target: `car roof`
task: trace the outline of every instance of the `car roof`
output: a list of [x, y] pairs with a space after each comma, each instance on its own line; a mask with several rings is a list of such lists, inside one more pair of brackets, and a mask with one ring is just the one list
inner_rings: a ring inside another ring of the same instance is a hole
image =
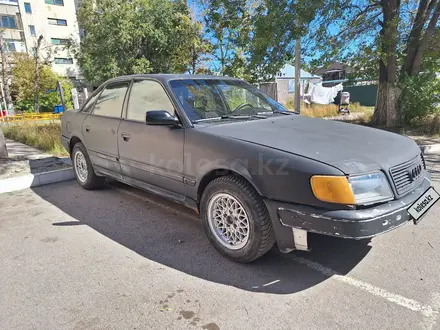
[[205, 79], [228, 80], [240, 80], [232, 77], [221, 76], [209, 75], [202, 75], [194, 74], [196, 75], [188, 74], [137, 74], [133, 75], [120, 76], [109, 80], [106, 83], [124, 80], [136, 79], [145, 79], [149, 78], [158, 80], [164, 82], [175, 80], [198, 79]]

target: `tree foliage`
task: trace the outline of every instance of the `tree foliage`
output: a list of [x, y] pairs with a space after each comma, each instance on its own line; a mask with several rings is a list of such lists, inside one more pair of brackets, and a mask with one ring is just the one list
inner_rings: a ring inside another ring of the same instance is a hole
[[128, 1], [106, 0], [82, 0], [78, 12], [78, 20], [80, 28], [85, 31], [79, 46], [76, 52], [76, 56], [86, 79], [92, 83], [99, 83], [109, 78], [120, 75], [142, 73], [177, 73], [184, 72], [192, 65], [195, 54], [203, 53], [205, 49], [199, 46], [200, 35], [189, 15], [189, 10], [184, 0], [134, 0]]
[[[11, 90], [16, 102], [16, 108], [19, 110], [32, 111], [34, 107], [34, 75], [35, 61], [33, 57], [25, 53], [14, 53], [14, 66], [12, 70], [12, 77], [13, 75]], [[74, 86], [70, 80], [60, 76], [53, 71], [50, 66], [44, 64], [40, 64], [39, 69], [39, 94], [40, 106], [43, 111], [53, 111], [54, 106], [61, 104], [59, 93], [56, 90], [56, 85], [59, 79], [62, 83], [67, 108], [73, 108], [72, 101], [71, 90]]]
[[[300, 0], [296, 1], [288, 0], [200, 0], [204, 11], [204, 20], [207, 34], [212, 38], [215, 52], [214, 57], [219, 66], [216, 70], [221, 74], [233, 75], [251, 81], [264, 81], [272, 79], [283, 65], [294, 57], [294, 42], [298, 36], [305, 33], [305, 26], [314, 19], [316, 11], [324, 0], [310, 1]], [[303, 23], [300, 27], [295, 24], [298, 19]]]
[[439, 111], [440, 101], [440, 79], [436, 77], [436, 74], [432, 72], [426, 72], [415, 76], [411, 76], [405, 75], [400, 81], [401, 95], [399, 99], [400, 116], [403, 122], [409, 123], [414, 118], [429, 115]]

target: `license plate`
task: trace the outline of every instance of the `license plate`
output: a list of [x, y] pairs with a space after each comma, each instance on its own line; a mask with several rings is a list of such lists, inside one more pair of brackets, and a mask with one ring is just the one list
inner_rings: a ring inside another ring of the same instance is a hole
[[440, 198], [440, 196], [433, 187], [430, 187], [424, 194], [409, 207], [408, 212], [413, 218], [414, 219], [414, 223], [416, 224], [420, 221], [422, 217]]

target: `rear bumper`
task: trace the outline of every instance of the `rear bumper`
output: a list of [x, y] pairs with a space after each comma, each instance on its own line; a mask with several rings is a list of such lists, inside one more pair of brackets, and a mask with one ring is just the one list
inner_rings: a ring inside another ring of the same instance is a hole
[[407, 211], [410, 205], [426, 191], [432, 184], [427, 176], [422, 184], [401, 199], [392, 201], [366, 209], [356, 210], [343, 210], [329, 211], [301, 205], [290, 204], [267, 200], [265, 202], [270, 214], [277, 239], [278, 245], [282, 251], [288, 251], [295, 248], [295, 243], [292, 229], [299, 229], [304, 231], [350, 239], [361, 239], [370, 238], [382, 233], [392, 230], [402, 225], [411, 220], [411, 218]]

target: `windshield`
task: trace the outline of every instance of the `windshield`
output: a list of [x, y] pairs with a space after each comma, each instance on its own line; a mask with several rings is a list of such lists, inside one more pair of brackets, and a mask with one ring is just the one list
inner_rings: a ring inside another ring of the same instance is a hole
[[265, 113], [281, 112], [289, 113], [283, 106], [271, 99], [254, 87], [242, 81], [236, 80], [208, 79], [188, 79], [186, 80], [176, 80], [170, 81], [171, 88], [191, 121], [228, 116], [250, 116]]

